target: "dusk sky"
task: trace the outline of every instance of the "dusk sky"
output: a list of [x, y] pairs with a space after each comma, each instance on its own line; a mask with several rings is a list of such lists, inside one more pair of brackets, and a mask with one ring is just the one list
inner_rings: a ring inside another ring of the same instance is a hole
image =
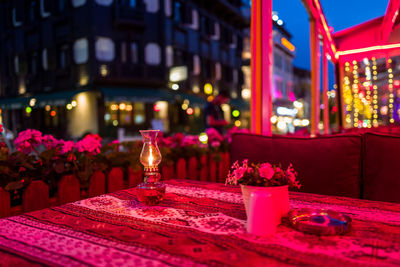
[[[361, 23], [374, 18], [384, 15], [388, 4], [388, 0], [320, 0], [329, 25], [334, 28], [334, 32], [336, 32]], [[301, 1], [302, 0], [275, 0], [273, 3], [273, 10], [278, 12], [279, 17], [284, 21], [286, 29], [292, 34], [292, 41], [296, 47], [296, 57], [294, 60], [294, 65], [303, 68], [310, 69], [309, 26], [308, 15]]]

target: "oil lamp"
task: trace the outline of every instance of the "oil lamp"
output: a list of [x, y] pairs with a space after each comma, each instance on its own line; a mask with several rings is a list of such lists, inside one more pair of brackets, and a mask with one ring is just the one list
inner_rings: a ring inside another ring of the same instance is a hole
[[160, 163], [162, 158], [161, 154], [157, 145], [157, 136], [160, 130], [140, 130], [143, 140], [143, 147], [140, 156], [140, 161], [144, 168], [144, 181], [136, 187], [136, 193], [139, 201], [146, 205], [156, 205], [164, 199], [165, 191], [165, 184], [160, 181], [161, 176], [159, 172], [158, 166]]

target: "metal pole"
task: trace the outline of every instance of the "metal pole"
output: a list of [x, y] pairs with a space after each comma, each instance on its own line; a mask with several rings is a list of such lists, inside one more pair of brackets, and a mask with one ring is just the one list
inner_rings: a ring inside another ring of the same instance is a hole
[[320, 119], [320, 57], [319, 36], [318, 25], [314, 18], [310, 18], [310, 29], [311, 65], [311, 136], [315, 136], [320, 132], [318, 127]]
[[327, 54], [328, 52], [324, 42], [323, 49], [322, 64], [323, 92], [323, 101], [324, 107], [323, 114], [324, 134], [329, 134], [329, 111], [328, 90], [328, 83], [329, 79], [328, 74], [328, 65]]

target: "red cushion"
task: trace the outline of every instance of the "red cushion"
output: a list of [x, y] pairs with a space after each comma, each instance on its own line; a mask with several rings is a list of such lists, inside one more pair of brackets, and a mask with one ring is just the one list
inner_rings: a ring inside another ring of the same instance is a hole
[[400, 141], [400, 137], [380, 134], [375, 134], [369, 133], [364, 135], [363, 186], [363, 198], [374, 200], [394, 202], [400, 202]]
[[358, 135], [345, 135], [311, 138], [287, 137], [271, 137], [249, 134], [237, 134], [233, 136], [231, 151], [232, 162], [248, 158], [250, 162], [258, 163], [263, 162], [269, 162], [273, 164], [281, 164], [285, 169], [291, 162], [298, 173], [298, 177], [302, 185], [301, 191], [305, 192], [353, 197], [360, 198], [361, 157], [362, 138]]

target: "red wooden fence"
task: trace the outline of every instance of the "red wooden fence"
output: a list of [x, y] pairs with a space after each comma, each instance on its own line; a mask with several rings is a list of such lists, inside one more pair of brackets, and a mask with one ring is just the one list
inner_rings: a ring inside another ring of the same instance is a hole
[[[106, 191], [113, 192], [127, 188], [131, 188], [143, 181], [143, 171], [134, 171], [128, 167], [126, 177], [128, 178], [126, 182], [124, 180], [124, 172], [122, 168], [114, 167], [109, 171], [107, 176], [102, 172], [98, 171], [93, 174], [90, 180], [88, 195], [82, 196], [80, 190], [80, 184], [78, 179], [73, 175], [66, 175], [59, 181], [57, 198], [49, 199], [49, 187], [42, 181], [33, 181], [25, 190], [22, 197], [23, 205], [18, 208], [10, 209], [10, 194], [0, 187], [0, 218], [25, 212], [46, 208], [52, 205], [58, 205], [73, 202], [79, 200], [83, 197], [92, 197], [106, 193]], [[215, 155], [202, 155], [199, 159], [195, 157], [191, 157], [188, 162], [183, 158], [179, 159], [175, 165], [163, 165], [161, 169], [163, 180], [178, 178], [179, 179], [191, 179], [205, 181], [220, 182], [224, 182], [230, 166], [230, 156], [228, 152], [218, 154], [221, 160], [216, 163]]]

